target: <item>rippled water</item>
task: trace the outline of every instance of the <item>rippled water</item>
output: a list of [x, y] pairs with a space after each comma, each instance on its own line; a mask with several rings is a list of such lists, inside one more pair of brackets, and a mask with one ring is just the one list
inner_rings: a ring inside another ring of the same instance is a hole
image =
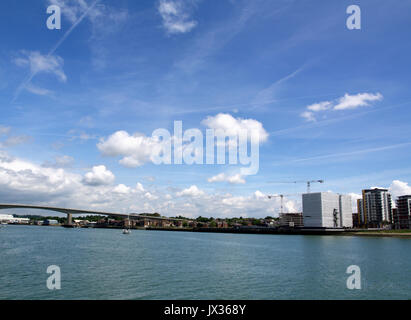
[[[317, 236], [256, 235], [142, 231], [132, 231], [131, 235], [123, 235], [121, 230], [93, 229], [68, 229], [48, 227], [8, 226], [0, 229], [0, 299], [347, 299], [411, 299], [411, 239]], [[49, 291], [46, 286], [47, 275], [46, 270], [49, 265], [57, 265], [61, 268], [62, 286], [61, 291]], [[348, 290], [346, 286], [347, 277], [346, 270], [349, 265], [358, 265], [362, 270], [362, 290]]]

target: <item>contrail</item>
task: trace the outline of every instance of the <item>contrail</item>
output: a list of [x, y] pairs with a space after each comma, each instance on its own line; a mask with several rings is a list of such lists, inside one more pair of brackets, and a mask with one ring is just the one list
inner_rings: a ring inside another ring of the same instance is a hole
[[[54, 54], [55, 52], [67, 38], [72, 32], [82, 21], [84, 19], [91, 9], [93, 9], [100, 0], [96, 0], [91, 6], [87, 8], [87, 9], [80, 17], [70, 28], [63, 36], [52, 48], [48, 53], [46, 57], [48, 58]], [[14, 103], [19, 96], [22, 90], [30, 83], [33, 78], [37, 73], [37, 71], [32, 71], [28, 76], [17, 89], [13, 98], [12, 103]]]
[[327, 159], [336, 158], [348, 157], [351, 156], [371, 153], [389, 150], [395, 149], [411, 145], [411, 142], [407, 142], [403, 143], [378, 147], [360, 150], [338, 153], [321, 155], [312, 157], [295, 159], [291, 159], [285, 162], [278, 163], [274, 163], [274, 165], [277, 165], [293, 163], [299, 163], [303, 162]]

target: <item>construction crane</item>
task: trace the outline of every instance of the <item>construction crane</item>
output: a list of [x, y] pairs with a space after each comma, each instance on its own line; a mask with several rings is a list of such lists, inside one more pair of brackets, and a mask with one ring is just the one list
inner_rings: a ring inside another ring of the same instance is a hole
[[307, 193], [310, 193], [311, 191], [311, 184], [314, 183], [324, 183], [324, 180], [311, 180], [309, 181], [293, 181], [273, 182], [270, 183], [274, 183], [295, 183], [293, 184], [300, 183], [306, 183], [307, 185]]
[[305, 182], [307, 183], [307, 193], [310, 193], [311, 191], [311, 183], [319, 183], [323, 184], [324, 182], [324, 180], [313, 180]]
[[287, 195], [280, 194], [276, 195], [268, 195], [268, 198], [271, 199], [280, 197], [281, 199], [281, 207], [280, 212], [281, 216], [282, 216], [284, 212], [283, 213], [284, 203], [284, 197], [299, 195], [300, 194], [289, 194]]

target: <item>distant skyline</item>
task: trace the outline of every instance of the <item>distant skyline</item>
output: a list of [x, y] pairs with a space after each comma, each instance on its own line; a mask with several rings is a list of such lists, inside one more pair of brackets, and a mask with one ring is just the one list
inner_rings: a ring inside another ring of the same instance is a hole
[[[411, 0], [392, 3], [380, 0], [337, 1], [247, 0], [161, 0], [157, 1], [107, 0], [5, 0], [0, 3], [0, 29], [2, 44], [0, 51], [0, 203], [24, 203], [118, 212], [158, 212], [165, 216], [261, 217], [278, 215], [281, 199], [267, 199], [268, 194], [299, 194], [306, 191], [306, 183], [275, 183], [324, 179], [325, 184], [312, 184], [312, 192], [327, 191], [351, 194], [354, 200], [360, 197], [361, 190], [373, 187], [389, 188], [393, 195], [411, 194], [411, 104], [409, 63], [411, 48], [409, 41]], [[149, 156], [154, 144], [151, 135], [154, 130], [164, 128], [172, 132], [174, 121], [183, 121], [183, 130], [198, 128], [204, 132], [207, 128], [235, 130], [245, 128], [260, 131], [259, 174], [246, 176], [241, 174], [241, 166], [219, 165], [153, 165]], [[46, 8], [53, 3], [62, 7], [61, 30], [48, 30]], [[346, 8], [352, 4], [360, 5], [362, 14], [361, 30], [348, 30]], [[300, 196], [289, 196], [285, 203], [287, 211], [301, 211]]]

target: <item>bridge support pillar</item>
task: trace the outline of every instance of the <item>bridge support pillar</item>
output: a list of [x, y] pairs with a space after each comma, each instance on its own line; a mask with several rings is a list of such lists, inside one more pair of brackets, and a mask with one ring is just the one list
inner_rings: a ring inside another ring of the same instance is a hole
[[67, 213], [67, 225], [72, 226], [73, 222], [72, 221], [72, 214], [71, 213]]

